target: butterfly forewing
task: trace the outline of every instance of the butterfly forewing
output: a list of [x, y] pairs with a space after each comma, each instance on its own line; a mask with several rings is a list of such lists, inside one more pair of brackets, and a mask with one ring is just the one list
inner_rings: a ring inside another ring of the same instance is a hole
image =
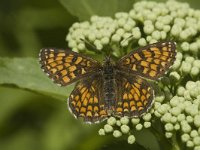
[[175, 42], [169, 42], [171, 41], [167, 42], [159, 42], [152, 44], [146, 46], [138, 49], [121, 58], [118, 62], [117, 65], [120, 69], [125, 71], [125, 72], [129, 71], [134, 74], [137, 75], [151, 79], [157, 79], [163, 75], [169, 68], [173, 63], [175, 61], [176, 51], [175, 52], [176, 46]]
[[40, 52], [40, 61], [41, 67], [49, 76], [55, 83], [62, 85], [62, 86], [67, 85], [80, 79], [96, 73], [97, 72], [98, 72], [100, 65], [101, 67], [100, 63], [90, 58], [70, 50], [52, 49], [42, 49]]
[[139, 117], [150, 109], [153, 101], [154, 96], [152, 87], [151, 86], [147, 81], [140, 77], [139, 76], [127, 75], [123, 74], [125, 75], [119, 75], [117, 76], [118, 90], [117, 95], [118, 99], [116, 103], [114, 115], [116, 116], [123, 117], [121, 116], [135, 117]]
[[101, 76], [92, 76], [92, 77], [82, 80], [79, 82], [77, 84], [71, 94], [68, 101], [70, 110], [74, 114], [76, 118], [81, 118], [85, 121], [83, 122], [91, 123], [95, 123], [100, 122], [107, 118], [107, 112], [105, 109], [105, 105], [102, 98], [102, 80]]

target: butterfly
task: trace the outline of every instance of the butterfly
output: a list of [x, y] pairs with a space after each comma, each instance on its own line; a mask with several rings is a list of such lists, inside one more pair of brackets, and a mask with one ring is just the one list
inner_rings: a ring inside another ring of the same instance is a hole
[[121, 117], [126, 116], [130, 118], [135, 117], [139, 117], [145, 113], [151, 108], [154, 98], [154, 91], [150, 83], [145, 79], [156, 80], [163, 76], [175, 60], [176, 52], [176, 43], [171, 41], [167, 41], [163, 42], [159, 42], [142, 47], [136, 50], [131, 51], [130, 53], [124, 56], [115, 63], [110, 57], [106, 57], [102, 63], [84, 55], [68, 50], [49, 48], [41, 49], [39, 56], [41, 67], [46, 74], [56, 83], [62, 86], [66, 86], [77, 81], [75, 86], [68, 99], [68, 104], [70, 112], [77, 118], [82, 118], [83, 121], [87, 123], [98, 123], [103, 121], [110, 116]]

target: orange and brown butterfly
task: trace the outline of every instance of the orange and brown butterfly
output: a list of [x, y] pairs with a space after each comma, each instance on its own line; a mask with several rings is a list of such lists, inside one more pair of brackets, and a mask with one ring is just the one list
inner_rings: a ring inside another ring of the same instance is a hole
[[130, 117], [139, 117], [149, 110], [152, 105], [154, 97], [154, 91], [150, 84], [145, 80], [147, 79], [156, 80], [164, 74], [175, 61], [176, 51], [176, 46], [175, 42], [169, 41], [159, 42], [152, 44], [146, 46], [133, 51], [123, 57], [116, 62], [113, 61], [110, 57], [106, 57], [103, 63], [101, 63], [87, 56], [69, 50], [55, 49], [51, 48], [47, 49], [43, 48], [40, 52], [40, 61], [41, 67], [48, 76], [56, 83], [62, 86], [65, 86], [78, 81], [68, 100], [69, 109], [76, 118], [81, 118], [88, 123], [97, 123], [102, 121], [111, 116], [115, 116], [120, 117], [125, 116]]

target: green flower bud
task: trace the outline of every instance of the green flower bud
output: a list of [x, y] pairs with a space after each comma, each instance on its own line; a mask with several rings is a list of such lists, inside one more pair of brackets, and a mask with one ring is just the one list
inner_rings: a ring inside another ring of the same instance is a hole
[[162, 31], [160, 32], [161, 38], [162, 40], [166, 39], [167, 35], [168, 34], [164, 31]]
[[153, 20], [151, 21], [155, 21], [157, 16], [155, 16], [157, 15], [153, 13], [148, 13], [150, 14], [147, 14], [146, 18], [147, 16], [147, 19]]
[[190, 92], [190, 96], [194, 98], [196, 98], [199, 94], [199, 88], [196, 86], [195, 88], [189, 91]]
[[120, 120], [121, 124], [127, 125], [129, 123], [129, 119], [126, 117], [122, 117]]
[[170, 105], [173, 107], [175, 107], [179, 105], [180, 104], [179, 97], [178, 96], [174, 96], [170, 101]]
[[124, 30], [127, 32], [131, 31], [132, 27], [131, 25], [127, 24], [124, 25]]
[[132, 118], [131, 121], [133, 125], [137, 125], [140, 121], [140, 119], [138, 118]]
[[139, 124], [136, 125], [136, 130], [140, 131], [143, 127], [143, 125], [139, 123]]
[[180, 80], [181, 77], [180, 76], [177, 72], [173, 71], [175, 72], [171, 72], [169, 76], [170, 76], [170, 81], [171, 79], [172, 83], [177, 81]]
[[192, 116], [194, 116], [198, 114], [198, 106], [197, 106], [193, 104], [191, 104], [191, 105], [185, 108], [185, 112], [186, 112]]
[[109, 133], [113, 131], [113, 127], [111, 125], [107, 124], [105, 126], [104, 124], [104, 129], [106, 133]]
[[191, 72], [190, 71], [191, 76], [196, 76], [200, 73], [200, 69], [197, 67], [192, 67]]
[[190, 141], [190, 140], [186, 142], [186, 146], [189, 147], [193, 147], [194, 145], [193, 141]]
[[197, 53], [198, 51], [198, 44], [194, 42], [195, 43], [190, 44], [190, 51], [194, 53]]
[[102, 33], [100, 32], [96, 32], [95, 34], [97, 39], [101, 39], [102, 37]]
[[117, 35], [119, 34], [114, 34], [111, 39], [113, 42], [119, 42], [121, 40], [121, 36]]
[[174, 23], [178, 25], [183, 28], [185, 25], [185, 20], [181, 18], [175, 18]]
[[200, 115], [195, 115], [194, 120], [194, 125], [199, 128], [200, 128]]
[[93, 33], [89, 33], [88, 37], [89, 41], [94, 42], [96, 39], [96, 35]]
[[190, 34], [187, 30], [183, 30], [180, 34], [180, 38], [183, 40], [187, 40], [185, 39], [189, 38]]
[[79, 43], [81, 44], [77, 44], [79, 45], [77, 46], [79, 50], [84, 50], [85, 48], [85, 44], [83, 43]]
[[181, 52], [177, 52], [176, 59], [180, 60], [180, 62], [183, 58], [183, 54]]
[[194, 150], [200, 150], [200, 146], [196, 146], [195, 145]]
[[185, 51], [189, 51], [190, 47], [190, 44], [187, 42], [183, 42], [181, 45], [182, 50]]
[[198, 134], [197, 130], [193, 130], [190, 132], [190, 136], [194, 138], [194, 137], [198, 136]]
[[166, 138], [170, 138], [174, 135], [170, 132], [166, 132], [165, 134]]
[[135, 136], [133, 135], [129, 135], [128, 139], [128, 143], [131, 144], [135, 143]]
[[180, 32], [181, 34], [182, 29], [179, 25], [175, 24], [172, 26], [171, 33], [173, 36], [179, 36]]
[[144, 127], [147, 128], [151, 127], [151, 122], [144, 122]]
[[164, 25], [162, 22], [158, 21], [156, 21], [155, 26], [158, 30], [162, 30]]
[[170, 120], [171, 123], [175, 124], [177, 121], [177, 117], [173, 116], [172, 116]]
[[165, 25], [164, 24], [163, 29], [166, 33], [170, 31], [171, 27], [169, 25]]
[[179, 69], [179, 68], [181, 65], [181, 61], [177, 59], [176, 60], [172, 66], [172, 69], [175, 70]]
[[200, 136], [197, 136], [193, 138], [193, 142], [195, 146], [200, 146]]
[[144, 46], [148, 44], [147, 43], [145, 39], [146, 38], [140, 38], [138, 42], [138, 43], [140, 46]]
[[192, 123], [193, 122], [193, 118], [191, 116], [187, 116], [186, 119], [186, 120], [188, 123]]
[[185, 58], [185, 61], [192, 64], [193, 63], [195, 59], [193, 57], [189, 56]]
[[125, 125], [122, 125], [121, 128], [122, 133], [126, 134], [129, 133], [130, 129], [129, 126]]
[[177, 116], [181, 113], [181, 109], [178, 107], [174, 107], [169, 111], [173, 114], [171, 115]]
[[103, 45], [102, 45], [100, 40], [96, 40], [95, 39], [94, 44], [98, 50], [101, 50], [103, 47]]
[[155, 101], [160, 102], [160, 103], [164, 101], [165, 97], [164, 95], [159, 95], [161, 96], [156, 96], [155, 99]]
[[166, 104], [163, 104], [157, 109], [158, 113], [163, 114], [167, 112], [168, 110], [169, 108], [170, 110], [170, 106]]
[[120, 44], [123, 48], [124, 47], [128, 46], [128, 41], [126, 40], [124, 40], [120, 42]]
[[119, 27], [123, 27], [126, 23], [126, 19], [124, 18], [119, 18], [119, 20], [117, 20], [117, 22], [119, 26]]
[[184, 142], [188, 142], [186, 141], [190, 140], [190, 136], [188, 134], [184, 133], [181, 137], [181, 140]]
[[125, 33], [124, 29], [120, 28], [118, 30], [117, 28], [116, 34], [120, 36], [121, 36]]
[[69, 41], [68, 45], [70, 46], [68, 47], [77, 47], [77, 43], [73, 40]]
[[117, 119], [116, 124], [117, 126], [121, 126], [121, 122], [118, 120]]
[[156, 30], [152, 32], [152, 37], [153, 39], [158, 40], [161, 38], [160, 32]]
[[122, 136], [122, 133], [118, 130], [114, 130], [113, 135], [115, 138], [118, 138]]
[[167, 123], [166, 125], [165, 123], [165, 130], [168, 131], [173, 131], [173, 129], [174, 129], [172, 124], [171, 123]]
[[191, 69], [191, 67], [192, 67], [190, 63], [187, 63], [183, 61], [182, 66], [181, 64], [182, 72], [186, 74], [190, 73]]
[[152, 40], [151, 39], [149, 43], [152, 44], [158, 42], [157, 40], [153, 39]]
[[103, 37], [101, 40], [101, 44], [104, 45], [108, 44], [109, 42], [109, 38], [107, 37]]
[[132, 29], [132, 32], [134, 39], [140, 39], [141, 37], [141, 33], [139, 28], [137, 27], [136, 27]]
[[184, 118], [186, 118], [184, 114], [180, 114], [177, 116], [177, 120], [180, 122], [184, 120], [186, 119]]
[[161, 121], [167, 122], [170, 122], [171, 117], [172, 117], [171, 113], [166, 113], [162, 116]]
[[182, 125], [182, 130], [183, 132], [188, 133], [191, 131], [191, 126], [188, 124], [186, 123]]
[[152, 33], [154, 30], [154, 26], [151, 24], [147, 24], [149, 25], [145, 25], [143, 29], [145, 34], [147, 34], [147, 35]]
[[[185, 100], [189, 101], [192, 100], [191, 95], [190, 97], [190, 92], [186, 90], [184, 93], [184, 96]], [[188, 106], [186, 105], [185, 105], [186, 107]]]
[[151, 117], [151, 114], [150, 113], [146, 113], [143, 117], [143, 120], [146, 121], [150, 121]]
[[185, 88], [181, 86], [179, 86], [177, 90], [177, 94], [180, 96], [183, 96], [185, 91]]
[[180, 130], [180, 126], [177, 122], [174, 126], [174, 128], [176, 131]]
[[159, 118], [163, 115], [161, 114], [157, 111], [155, 109], [154, 115]]
[[194, 60], [193, 63], [193, 67], [196, 67], [200, 69], [200, 60]]
[[112, 126], [116, 124], [116, 119], [113, 117], [111, 117], [107, 119], [107, 124], [108, 124]]
[[102, 135], [100, 136], [105, 135], [105, 130], [103, 129], [99, 129], [98, 133], [100, 134], [98, 135]]

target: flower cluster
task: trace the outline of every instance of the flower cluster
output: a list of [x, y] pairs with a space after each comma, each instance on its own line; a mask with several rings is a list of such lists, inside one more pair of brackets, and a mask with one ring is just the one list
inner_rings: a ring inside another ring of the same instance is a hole
[[88, 50], [87, 49], [86, 41], [94, 45], [99, 52], [103, 51], [104, 48], [109, 46], [112, 56], [120, 57], [130, 51], [134, 45], [134, 47], [144, 46], [148, 44], [163, 40], [172, 40], [177, 42], [177, 53], [176, 60], [168, 74], [159, 81], [156, 88], [156, 96], [153, 108], [141, 118], [135, 118], [129, 119], [125, 117], [121, 118], [109, 118], [103, 128], [99, 130], [99, 135], [103, 135], [112, 133], [114, 137], [118, 138], [124, 134], [128, 134], [128, 143], [133, 144], [136, 140], [132, 132], [134, 130], [139, 130], [152, 127], [153, 122], [159, 118], [162, 123], [165, 130], [165, 138], [171, 138], [179, 133], [182, 142], [186, 143], [186, 147], [192, 147], [196, 150], [200, 149], [200, 67], [200, 10], [194, 10], [186, 3], [178, 2], [174, 0], [170, 0], [165, 3], [160, 3], [148, 1], [137, 2], [129, 12], [122, 12], [116, 13], [114, 18], [106, 17], [92, 16], [89, 22], [87, 21], [73, 24], [66, 38], [71, 48], [75, 51], [83, 52]]
[[200, 149], [200, 81], [192, 82], [194, 81], [188, 81], [185, 87], [181, 86], [178, 86], [177, 92], [175, 96], [167, 103], [161, 103], [157, 101], [155, 103], [154, 107], [155, 113], [154, 111], [155, 116], [160, 118], [163, 123], [165, 124], [164, 127], [166, 132], [165, 134], [167, 138], [171, 138], [178, 130], [181, 137], [182, 141], [185, 142], [188, 147], [198, 146]]
[[113, 118], [115, 117], [111, 117], [107, 120], [107, 124], [104, 125], [104, 128], [100, 129], [99, 131], [99, 135], [105, 135], [107, 133], [113, 133], [113, 136], [116, 138], [118, 138], [122, 136], [122, 134], [128, 134], [128, 142], [129, 144], [133, 144], [135, 141], [135, 136], [131, 133], [130, 129], [131, 130], [135, 129], [133, 130], [139, 131], [143, 129], [143, 128], [147, 128], [151, 127], [151, 123], [150, 121], [152, 116], [151, 113], [147, 113], [141, 118], [134, 118], [130, 119], [126, 117], [123, 117], [119, 119]]

